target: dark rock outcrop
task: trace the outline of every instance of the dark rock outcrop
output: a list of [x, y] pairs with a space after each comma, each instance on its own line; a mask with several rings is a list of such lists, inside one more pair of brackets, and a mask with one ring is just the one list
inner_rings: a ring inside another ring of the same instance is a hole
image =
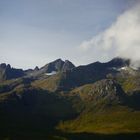
[[1, 63], [3, 64], [0, 64], [0, 81], [8, 80], [11, 79], [20, 77], [24, 76], [24, 71], [21, 69], [20, 69], [10, 68], [12, 67], [8, 64], [7, 66], [5, 63]]

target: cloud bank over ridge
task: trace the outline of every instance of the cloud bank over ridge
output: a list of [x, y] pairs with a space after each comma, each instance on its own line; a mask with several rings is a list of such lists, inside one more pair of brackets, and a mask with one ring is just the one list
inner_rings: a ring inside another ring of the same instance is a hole
[[140, 3], [134, 6], [130, 9], [126, 11], [121, 15], [117, 18], [116, 22], [111, 25], [112, 26], [108, 28], [104, 31], [95, 36], [89, 40], [85, 41], [83, 41], [79, 48], [80, 48], [81, 51], [86, 54], [88, 53], [89, 54], [88, 57], [94, 56], [93, 57], [94, 59], [102, 61], [105, 61], [114, 57], [120, 56], [119, 57], [127, 58], [131, 59], [133, 65], [137, 67], [138, 66], [140, 66], [140, 63], [138, 63], [140, 60]]

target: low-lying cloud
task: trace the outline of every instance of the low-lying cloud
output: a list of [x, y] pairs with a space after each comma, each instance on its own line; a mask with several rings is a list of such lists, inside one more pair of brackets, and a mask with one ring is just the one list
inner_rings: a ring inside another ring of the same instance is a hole
[[96, 36], [94, 36], [91, 40], [85, 41], [80, 45], [80, 49], [84, 52], [88, 53], [89, 54], [88, 56], [92, 57], [101, 61], [105, 61], [114, 57], [120, 56], [119, 57], [127, 58], [131, 59], [133, 65], [138, 66], [140, 66], [140, 63], [138, 63], [140, 60], [140, 4], [137, 4], [130, 9], [126, 11], [121, 15], [117, 18], [116, 22], [111, 25], [111, 27], [100, 33]]

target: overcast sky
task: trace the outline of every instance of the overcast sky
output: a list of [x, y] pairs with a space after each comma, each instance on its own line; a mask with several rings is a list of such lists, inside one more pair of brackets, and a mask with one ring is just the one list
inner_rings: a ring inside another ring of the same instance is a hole
[[[96, 49], [91, 49], [89, 56], [89, 51], [84, 51], [83, 46], [85, 48], [89, 46], [88, 41], [95, 40], [91, 38], [95, 37], [109, 28], [117, 20], [119, 16], [123, 15], [125, 11], [129, 11], [137, 2], [139, 0], [0, 0], [0, 63], [10, 63], [13, 67], [24, 68], [33, 68], [37, 65], [40, 67], [51, 61], [52, 61], [58, 58], [68, 59], [77, 65], [86, 64], [96, 61], [100, 60], [105, 61], [110, 58], [109, 54], [100, 57], [99, 50], [98, 53], [96, 56]], [[100, 46], [96, 46], [97, 48]]]

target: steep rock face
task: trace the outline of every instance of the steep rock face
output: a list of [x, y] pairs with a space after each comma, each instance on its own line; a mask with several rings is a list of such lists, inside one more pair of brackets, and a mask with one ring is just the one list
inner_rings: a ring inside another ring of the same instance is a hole
[[24, 76], [24, 71], [21, 69], [20, 69], [10, 68], [12, 67], [8, 64], [7, 66], [5, 63], [1, 63], [3, 64], [0, 64], [0, 81], [7, 80], [20, 77]]
[[119, 69], [117, 68], [126, 67], [124, 66], [129, 66], [130, 60], [127, 60], [119, 58], [116, 58], [108, 62], [104, 63], [98, 62], [92, 63], [88, 65], [76, 67], [71, 70], [72, 71], [68, 71], [64, 73], [63, 74], [62, 83], [61, 87], [67, 89], [73, 88], [84, 85], [85, 84], [92, 83], [102, 79], [104, 79], [108, 76], [107, 75], [111, 73], [113, 75], [121, 72], [117, 70]]
[[62, 59], [58, 59], [48, 64], [41, 68], [41, 70], [47, 73], [51, 73], [53, 71], [60, 71], [62, 68], [64, 64], [64, 61], [60, 60]]
[[67, 60], [66, 61], [60, 60], [62, 59], [58, 59], [46, 65], [39, 70], [41, 70], [47, 73], [49, 73], [53, 71], [58, 71], [56, 72], [61, 71], [66, 71], [71, 69], [75, 67], [71, 62]]
[[54, 74], [55, 72], [55, 74], [59, 72], [63, 72], [73, 69], [75, 67], [73, 63], [72, 65], [72, 62], [68, 61], [69, 60], [64, 61], [60, 59], [58, 59], [54, 61], [47, 64], [41, 68], [39, 70], [39, 68], [29, 72], [27, 74], [34, 76], [38, 76], [46, 74], [46, 75], [50, 75], [49, 76]]
[[66, 60], [63, 65], [62, 70], [63, 71], [65, 71], [73, 69], [75, 67], [73, 63], [68, 60]]
[[[77, 87], [81, 86], [85, 84], [93, 83], [100, 80], [107, 78], [111, 73], [111, 76], [120, 73], [120, 69], [123, 67], [129, 67], [129, 60], [125, 60], [120, 58], [116, 58], [106, 63], [102, 63], [98, 62], [92, 63], [88, 65], [76, 67], [69, 61], [67, 59], [65, 62], [60, 59], [57, 60], [46, 65], [36, 72], [34, 72], [38, 74], [37, 75], [48, 73], [50, 73], [48, 74], [54, 77], [50, 79], [49, 78], [49, 83], [56, 83], [55, 79], [56, 80], [57, 78], [58, 88], [55, 89], [60, 91], [65, 90], [70, 90]], [[58, 79], [58, 72], [60, 72], [61, 70], [61, 74]], [[43, 84], [43, 85], [48, 85], [45, 81]], [[56, 72], [54, 75], [50, 72]], [[44, 79], [46, 79], [46, 77], [41, 78]], [[42, 85], [41, 83], [40, 85]], [[49, 86], [45, 86], [47, 87]], [[53, 80], [55, 81], [52, 81]]]
[[106, 65], [106, 64], [98, 62], [96, 62], [85, 66], [81, 66], [74, 68], [70, 71], [68, 71], [64, 73], [63, 74], [63, 78], [61, 78], [61, 84], [62, 90], [69, 89], [84, 85], [85, 84], [92, 83], [102, 79], [106, 78], [106, 75], [110, 73], [117, 73], [117, 71], [113, 69], [111, 69], [107, 66]]
[[110, 104], [113, 103], [123, 103], [121, 102], [125, 101], [125, 94], [123, 90], [119, 84], [115, 81], [113, 80], [105, 79], [100, 81], [99, 81], [93, 84], [86, 85], [79, 88], [74, 91], [75, 92], [80, 95], [80, 96], [83, 100], [92, 101], [96, 104], [97, 103], [105, 103], [105, 102]]
[[118, 57], [116, 58], [115, 58], [110, 61], [106, 63], [106, 66], [111, 67], [120, 68], [121, 67], [130, 66], [130, 60], [128, 59], [123, 59]]
[[36, 71], [40, 70], [39, 69], [39, 67], [37, 66], [33, 69]]

